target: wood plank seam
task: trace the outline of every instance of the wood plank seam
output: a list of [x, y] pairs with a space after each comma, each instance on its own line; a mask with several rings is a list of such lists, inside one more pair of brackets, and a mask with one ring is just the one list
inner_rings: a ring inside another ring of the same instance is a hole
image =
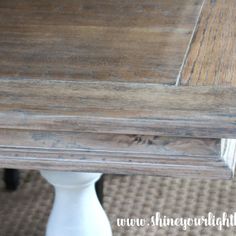
[[184, 56], [183, 61], [178, 74], [176, 80], [176, 84], [174, 85], [179, 86], [180, 86], [181, 83], [182, 73], [183, 70], [185, 65], [188, 58], [189, 53], [191, 49], [192, 43], [197, 32], [197, 31], [201, 17], [202, 11], [206, 2], [206, 0], [203, 0], [203, 2], [199, 12], [199, 14], [196, 20], [195, 26], [194, 26], [192, 34], [190, 39]]

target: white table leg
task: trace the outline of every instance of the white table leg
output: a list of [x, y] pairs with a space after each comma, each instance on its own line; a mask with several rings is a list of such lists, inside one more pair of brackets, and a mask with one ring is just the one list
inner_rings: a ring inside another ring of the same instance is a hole
[[48, 222], [46, 236], [112, 236], [110, 225], [107, 217], [103, 209], [98, 200], [95, 190], [95, 182], [100, 178], [101, 174], [93, 173], [64, 172], [55, 171], [41, 171], [41, 175], [50, 183], [55, 187], [55, 198], [53, 208]]

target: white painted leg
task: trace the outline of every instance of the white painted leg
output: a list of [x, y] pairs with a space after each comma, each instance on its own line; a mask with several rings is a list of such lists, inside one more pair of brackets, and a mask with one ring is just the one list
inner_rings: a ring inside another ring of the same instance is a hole
[[53, 171], [41, 171], [42, 176], [55, 187], [55, 198], [53, 208], [48, 222], [46, 236], [112, 236], [110, 225], [107, 217], [103, 209], [98, 200], [95, 190], [95, 182], [100, 178], [101, 174], [93, 173], [64, 172]]

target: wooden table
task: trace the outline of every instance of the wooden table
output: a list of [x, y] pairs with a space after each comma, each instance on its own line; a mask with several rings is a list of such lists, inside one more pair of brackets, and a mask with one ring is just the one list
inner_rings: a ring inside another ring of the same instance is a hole
[[0, 167], [31, 169], [38, 169], [47, 180], [56, 187], [56, 196], [54, 205], [47, 229], [47, 236], [110, 236], [111, 232], [107, 217], [98, 202], [94, 189], [94, 182], [100, 177], [100, 173], [129, 174], [142, 174], [177, 177], [195, 177], [219, 179], [231, 179], [234, 173], [236, 154], [236, 29], [236, 2], [232, 0], [136, 0], [132, 1], [122, 0], [51, 0], [0, 1]]

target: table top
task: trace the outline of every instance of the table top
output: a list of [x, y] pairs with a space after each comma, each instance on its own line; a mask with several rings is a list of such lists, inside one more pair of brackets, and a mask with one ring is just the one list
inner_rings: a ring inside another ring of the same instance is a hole
[[32, 79], [49, 80], [99, 82], [103, 81], [116, 82], [133, 82], [167, 84], [175, 84], [178, 73], [200, 11], [202, 1], [190, 0], [170, 0], [164, 1], [148, 0], [122, 1], [110, 0], [76, 0], [65, 1], [61, 0], [49, 1], [24, 0], [20, 2], [15, 0], [5, 1], [1, 0], [0, 5], [0, 23], [1, 33], [0, 64], [1, 78]]
[[[33, 1], [25, 0], [20, 2], [12, 0], [10, 1], [0, 1], [0, 84], [1, 103], [0, 112], [0, 127], [5, 127], [70, 131], [73, 130], [106, 133], [129, 133], [200, 137], [236, 137], [236, 129], [235, 88], [221, 87], [213, 88], [170, 86], [161, 86], [160, 84], [169, 85], [182, 84], [207, 84], [211, 81], [220, 84], [232, 84], [235, 67], [235, 46], [233, 42], [235, 29], [229, 22], [234, 16], [235, 5], [232, 1], [227, 5], [232, 5], [231, 11], [225, 15], [227, 9], [220, 0], [216, 3], [207, 1], [203, 15], [199, 17], [202, 1], [189, 0], [167, 1], [157, 1], [149, 0], [126, 2], [128, 1], [52, 1]], [[220, 20], [228, 23], [219, 27]], [[218, 51], [211, 52], [216, 46]], [[213, 14], [223, 14], [219, 16]]]
[[[232, 0], [227, 1], [193, 0], [143, 0], [139, 1], [89, 0], [64, 0], [46, 1], [26, 0], [20, 1], [12, 0], [6, 1], [0, 0], [0, 146], [8, 149], [0, 150], [0, 159], [10, 155], [13, 161], [16, 154], [13, 149], [26, 154], [23, 150], [15, 149], [24, 146], [37, 148], [30, 154], [33, 161], [35, 152], [42, 156], [42, 149], [61, 149], [54, 142], [46, 146], [36, 146], [37, 140], [44, 142], [53, 134], [58, 137], [57, 142], [63, 142], [65, 150], [80, 149], [80, 145], [75, 147], [71, 144], [77, 140], [82, 146], [85, 160], [83, 170], [108, 170], [103, 166], [109, 160], [100, 161], [101, 151], [106, 150], [114, 159], [121, 152], [136, 162], [136, 169], [128, 173], [145, 172], [144, 164], [147, 160], [147, 155], [154, 155], [152, 143], [155, 143], [155, 151], [160, 145], [166, 150], [163, 138], [169, 136], [167, 144], [176, 147], [175, 142], [181, 142], [183, 149], [179, 152], [172, 148], [165, 152], [158, 152], [159, 156], [172, 156], [171, 162], [165, 163], [172, 172], [179, 175], [198, 174], [199, 169], [214, 177], [221, 175], [229, 176], [224, 163], [216, 164], [209, 161], [207, 167], [200, 163], [210, 157], [219, 158], [221, 138], [236, 138], [236, 81], [235, 77], [236, 67], [236, 29], [233, 23], [236, 17], [236, 3]], [[122, 162], [120, 158], [115, 165], [113, 161], [109, 168], [118, 168], [119, 172], [126, 173], [124, 168], [128, 160]], [[138, 149], [137, 144], [127, 151], [120, 146], [121, 138], [129, 143], [142, 144]], [[145, 160], [141, 166], [136, 159], [139, 148]], [[198, 142], [204, 153], [192, 152]], [[93, 146], [83, 147], [81, 135]], [[101, 144], [113, 140], [110, 144], [116, 148], [111, 150]], [[93, 159], [89, 151], [97, 155], [91, 167], [87, 164]], [[12, 131], [25, 142], [19, 144]], [[56, 161], [55, 153], [46, 153]], [[153, 168], [150, 160], [146, 173]], [[38, 158], [41, 167], [46, 164]], [[165, 174], [166, 166], [159, 173]], [[58, 164], [57, 168], [63, 168], [63, 164]], [[176, 161], [176, 155], [182, 157]], [[157, 165], [162, 165], [159, 158]], [[8, 139], [9, 145], [3, 141]], [[191, 157], [186, 163], [186, 157]], [[173, 167], [179, 163], [178, 168]]]

